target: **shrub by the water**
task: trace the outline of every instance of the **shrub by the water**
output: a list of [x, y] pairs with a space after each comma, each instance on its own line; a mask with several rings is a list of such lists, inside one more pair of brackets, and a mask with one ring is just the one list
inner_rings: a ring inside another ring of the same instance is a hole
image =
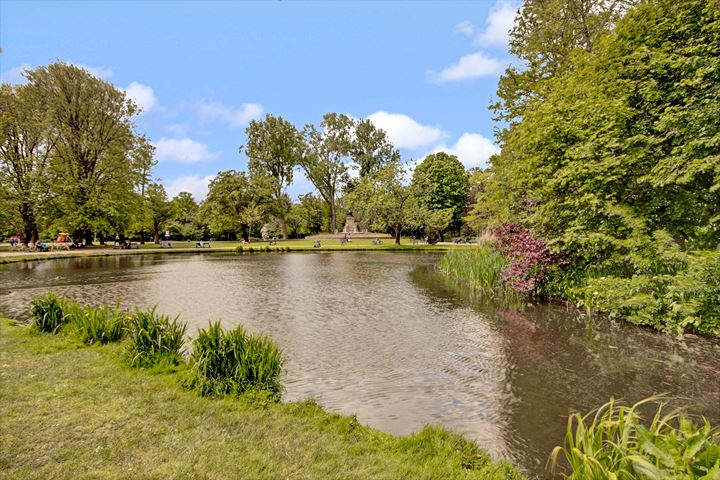
[[37, 331], [56, 334], [68, 320], [68, 316], [65, 310], [65, 301], [51, 292], [46, 295], [31, 302], [31, 312], [33, 316], [33, 321], [32, 325]]
[[82, 341], [87, 344], [98, 343], [104, 344], [112, 342], [119, 341], [123, 336], [126, 327], [125, 316], [117, 305], [113, 310], [106, 305], [101, 307], [83, 306], [68, 302], [68, 313], [70, 325], [74, 327], [77, 334]]
[[148, 311], [136, 310], [130, 321], [130, 341], [127, 351], [131, 366], [138, 367], [151, 367], [155, 365], [164, 363], [174, 365], [181, 363], [184, 350], [184, 338], [187, 326], [184, 322], [180, 322], [178, 317], [172, 320], [166, 315], [157, 314], [154, 307]]
[[677, 409], [665, 414], [665, 404], [660, 404], [649, 424], [643, 423], [639, 410], [642, 405], [655, 400], [647, 399], [629, 407], [616, 404], [613, 400], [584, 416], [576, 413], [570, 416], [564, 446], [554, 448], [550, 459], [553, 469], [557, 467], [561, 454], [568, 463], [571, 471], [563, 476], [568, 479], [597, 480], [615, 479], [620, 480], [662, 479], [711, 480], [720, 478], [720, 432], [705, 421], [697, 425]]
[[283, 361], [282, 352], [271, 340], [264, 336], [248, 335], [243, 327], [239, 326], [232, 330], [224, 331], [217, 322], [210, 324], [207, 329], [201, 329], [193, 343], [193, 351], [191, 357], [192, 370], [191, 377], [186, 383], [189, 388], [196, 389], [203, 395], [239, 395], [251, 389], [263, 390], [271, 393], [275, 398], [279, 398], [280, 388], [279, 378]]

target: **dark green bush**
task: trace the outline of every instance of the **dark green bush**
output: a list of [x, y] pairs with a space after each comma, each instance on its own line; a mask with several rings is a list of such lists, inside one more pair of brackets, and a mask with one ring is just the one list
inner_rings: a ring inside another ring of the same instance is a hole
[[131, 366], [136, 367], [151, 367], [155, 365], [165, 363], [173, 365], [177, 365], [182, 362], [184, 347], [184, 339], [187, 327], [184, 322], [180, 322], [178, 317], [172, 320], [166, 315], [160, 315], [155, 312], [155, 306], [149, 311], [144, 312], [137, 309], [130, 321], [130, 341], [127, 352]]
[[31, 302], [31, 312], [33, 316], [32, 326], [36, 331], [57, 334], [68, 320], [68, 316], [65, 311], [66, 301], [58, 297], [52, 292]]
[[199, 391], [201, 395], [239, 395], [251, 389], [264, 390], [272, 393], [278, 399], [280, 392], [279, 378], [281, 371], [283, 359], [280, 349], [268, 337], [248, 335], [243, 327], [239, 326], [232, 330], [224, 331], [218, 322], [210, 324], [207, 329], [201, 329], [193, 343], [193, 352], [191, 356], [192, 371], [190, 379], [185, 383], [188, 387]]

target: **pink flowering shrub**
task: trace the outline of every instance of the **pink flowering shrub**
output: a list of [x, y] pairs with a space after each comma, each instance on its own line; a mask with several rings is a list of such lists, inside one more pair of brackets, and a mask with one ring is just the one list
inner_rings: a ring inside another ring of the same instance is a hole
[[544, 242], [534, 237], [528, 229], [516, 223], [507, 223], [493, 230], [496, 240], [493, 247], [509, 259], [509, 263], [503, 271], [500, 279], [502, 283], [521, 293], [530, 293], [534, 291], [541, 280], [552, 268], [560, 263], [558, 258], [551, 253]]

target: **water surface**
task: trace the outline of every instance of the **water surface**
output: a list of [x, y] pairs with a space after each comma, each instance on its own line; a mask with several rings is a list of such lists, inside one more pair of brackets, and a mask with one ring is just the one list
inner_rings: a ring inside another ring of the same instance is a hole
[[145, 308], [156, 304], [160, 312], [181, 316], [189, 325], [189, 334], [219, 318], [227, 328], [242, 323], [252, 331], [268, 333], [286, 352], [285, 399], [314, 398], [328, 409], [357, 416], [361, 422], [395, 433], [408, 434], [429, 423], [440, 423], [473, 438], [496, 457], [508, 458], [540, 478], [548, 477], [543, 467], [553, 446], [562, 443], [568, 412], [596, 407], [613, 396], [631, 401], [664, 392], [719, 425], [720, 421], [720, 341], [689, 336], [673, 337], [622, 324], [590, 320], [558, 305], [527, 306], [520, 312], [476, 301], [470, 293], [447, 283], [435, 269], [439, 255], [429, 253], [347, 252], [301, 254], [129, 256], [62, 259], [0, 266], [0, 313], [13, 318], [27, 318], [29, 301], [49, 290], [87, 304], [115, 303]]

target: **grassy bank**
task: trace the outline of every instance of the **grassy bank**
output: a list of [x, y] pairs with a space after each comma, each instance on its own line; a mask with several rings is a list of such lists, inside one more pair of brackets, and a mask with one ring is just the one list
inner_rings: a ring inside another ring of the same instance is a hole
[[469, 478], [486, 479], [521, 478], [510, 466], [491, 463], [475, 445], [438, 428], [428, 428], [410, 437], [395, 437], [358, 424], [354, 418], [327, 413], [314, 403], [278, 403], [258, 400], [202, 397], [179, 386], [184, 367], [159, 373], [125, 366], [121, 344], [86, 346], [73, 336], [30, 333], [28, 328], [14, 327], [4, 320], [0, 325], [0, 478], [339, 478]]
[[467, 246], [445, 245], [413, 245], [409, 240], [405, 240], [399, 246], [387, 241], [380, 245], [373, 245], [372, 240], [356, 240], [342, 247], [339, 240], [322, 240], [322, 248], [314, 248], [314, 240], [288, 240], [278, 241], [276, 245], [270, 246], [268, 242], [254, 242], [243, 246], [240, 242], [211, 242], [212, 248], [195, 248], [193, 242], [174, 242], [172, 248], [159, 248], [153, 244], [142, 245], [139, 249], [124, 250], [94, 247], [68, 251], [40, 253], [41, 252], [19, 254], [6, 251], [0, 253], [0, 265], [4, 264], [22, 262], [42, 260], [50, 258], [67, 258], [101, 256], [128, 255], [180, 254], [195, 253], [236, 253], [239, 247], [243, 247], [243, 253], [331, 251], [437, 251], [442, 252], [457, 248], [468, 248]]

